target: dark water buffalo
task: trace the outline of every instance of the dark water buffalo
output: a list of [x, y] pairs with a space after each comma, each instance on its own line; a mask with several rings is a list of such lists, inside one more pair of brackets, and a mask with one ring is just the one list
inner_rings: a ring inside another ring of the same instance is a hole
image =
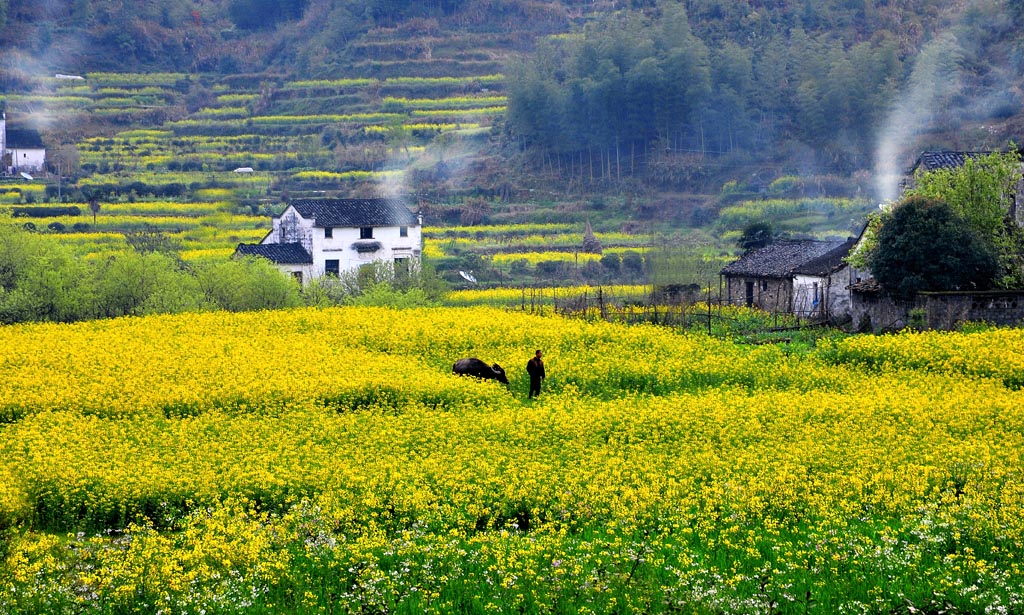
[[453, 373], [460, 375], [469, 375], [485, 379], [495, 379], [504, 384], [509, 384], [504, 369], [497, 364], [489, 366], [481, 360], [476, 358], [464, 358], [457, 360], [453, 366]]

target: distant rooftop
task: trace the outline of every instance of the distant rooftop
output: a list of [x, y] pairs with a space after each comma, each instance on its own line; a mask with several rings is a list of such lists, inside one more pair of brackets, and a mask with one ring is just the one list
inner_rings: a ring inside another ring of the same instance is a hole
[[968, 158], [975, 158], [993, 153], [990, 151], [926, 151], [921, 153], [910, 171], [911, 176], [921, 167], [926, 171], [932, 171], [938, 169], [947, 169], [958, 168], [964, 165]]
[[418, 218], [400, 198], [370, 198], [368, 199], [305, 199], [292, 201], [289, 205], [295, 209], [303, 218], [315, 220], [315, 226], [320, 227], [400, 226], [413, 226], [418, 224]]

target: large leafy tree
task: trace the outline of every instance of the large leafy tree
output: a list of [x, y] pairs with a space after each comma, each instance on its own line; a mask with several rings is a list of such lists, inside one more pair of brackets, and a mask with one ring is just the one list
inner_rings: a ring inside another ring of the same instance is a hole
[[974, 230], [947, 203], [918, 196], [912, 196], [895, 205], [877, 232], [877, 243], [868, 263], [874, 277], [893, 295], [900, 298], [908, 298], [921, 291], [964, 290], [983, 290], [991, 287], [998, 268], [996, 258], [989, 244]]

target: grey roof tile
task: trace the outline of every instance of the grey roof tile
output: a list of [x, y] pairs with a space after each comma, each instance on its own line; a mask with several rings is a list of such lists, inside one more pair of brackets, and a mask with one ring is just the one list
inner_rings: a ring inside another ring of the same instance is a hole
[[845, 264], [844, 260], [857, 243], [859, 238], [849, 238], [838, 246], [819, 257], [814, 258], [795, 268], [793, 272], [799, 274], [815, 276], [825, 276], [839, 269]]
[[926, 171], [930, 171], [938, 169], [949, 169], [961, 167], [968, 158], [975, 158], [989, 154], [992, 152], [980, 151], [975, 152], [963, 151], [924, 151], [919, 156], [911, 170], [911, 174], [921, 167]]
[[828, 241], [810, 240], [781, 240], [767, 246], [748, 252], [722, 269], [721, 274], [728, 276], [737, 276], [779, 278], [788, 278], [800, 267], [840, 247], [845, 242], [841, 240]]
[[281, 264], [312, 264], [312, 257], [300, 243], [273, 244], [243, 244], [236, 246], [236, 254], [258, 256], [269, 260], [274, 263]]
[[415, 226], [418, 222], [418, 218], [400, 198], [371, 198], [367, 199], [304, 199], [292, 201], [290, 205], [305, 219], [315, 219], [315, 227], [405, 226]]

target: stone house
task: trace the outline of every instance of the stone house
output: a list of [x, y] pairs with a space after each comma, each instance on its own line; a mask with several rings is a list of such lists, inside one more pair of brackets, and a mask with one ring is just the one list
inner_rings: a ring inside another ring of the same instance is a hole
[[259, 244], [238, 244], [235, 254], [256, 256], [268, 259], [283, 271], [296, 277], [302, 283], [326, 275], [338, 276], [372, 263], [387, 263], [399, 268], [409, 269], [418, 265], [422, 251], [422, 217], [411, 211], [402, 199], [386, 198], [363, 199], [307, 199], [292, 201], [281, 215], [273, 218], [273, 227]]
[[723, 302], [757, 308], [771, 312], [796, 314], [802, 317], [820, 319], [842, 319], [849, 315], [850, 299], [848, 287], [859, 274], [843, 261], [856, 243], [856, 238], [844, 240], [781, 240], [764, 247], [751, 250], [721, 270], [725, 288]]

